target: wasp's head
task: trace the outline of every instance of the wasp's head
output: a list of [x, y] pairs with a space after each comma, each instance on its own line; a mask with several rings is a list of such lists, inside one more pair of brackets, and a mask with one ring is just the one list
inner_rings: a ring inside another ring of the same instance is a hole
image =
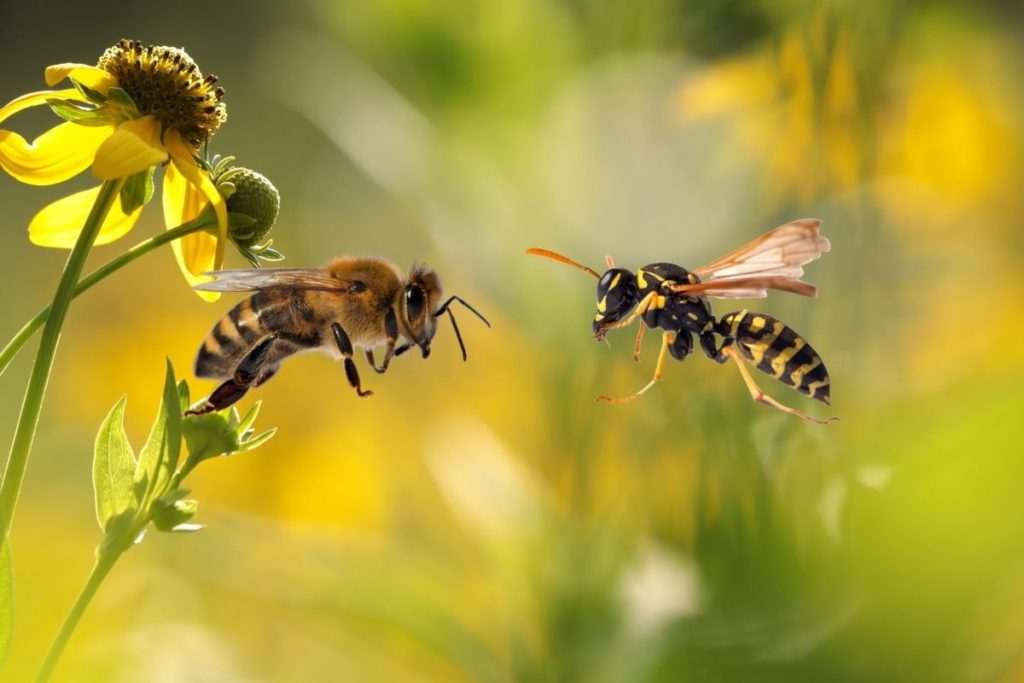
[[597, 312], [593, 324], [593, 332], [595, 339], [602, 340], [608, 325], [616, 322], [623, 318], [637, 305], [639, 298], [639, 293], [635, 274], [626, 269], [618, 268], [611, 268], [600, 277], [597, 289]]

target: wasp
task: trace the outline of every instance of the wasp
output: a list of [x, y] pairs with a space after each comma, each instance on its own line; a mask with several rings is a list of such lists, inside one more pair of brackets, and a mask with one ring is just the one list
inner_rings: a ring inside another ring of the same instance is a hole
[[[490, 327], [485, 317], [459, 296], [451, 296], [442, 302], [442, 285], [436, 273], [422, 265], [414, 265], [405, 278], [395, 265], [384, 259], [371, 256], [342, 256], [322, 268], [285, 268], [254, 270], [225, 270], [208, 273], [217, 279], [197, 285], [198, 290], [225, 292], [255, 291], [223, 316], [204, 340], [195, 359], [195, 376], [224, 380], [210, 396], [187, 414], [201, 414], [227, 407], [239, 400], [249, 389], [261, 385], [274, 376], [283, 360], [297, 353], [318, 349], [343, 360], [347, 380], [361, 398], [374, 393], [364, 389], [353, 358], [356, 346], [364, 348], [367, 362], [378, 374], [386, 372], [392, 360], [417, 346], [427, 359], [436, 330], [438, 317], [448, 314], [465, 362], [468, 356], [451, 306], [458, 301]], [[380, 366], [375, 363], [373, 348], [384, 343], [385, 353]]]
[[662, 341], [652, 380], [634, 394], [620, 398], [598, 395], [597, 400], [617, 404], [637, 399], [662, 379], [668, 354], [681, 362], [692, 353], [695, 336], [704, 354], [720, 364], [733, 359], [754, 401], [816, 423], [826, 424], [839, 418], [819, 419], [781, 403], [764, 393], [754, 379], [746, 363], [770, 375], [799, 392], [828, 405], [830, 401], [830, 377], [821, 358], [808, 342], [788, 326], [770, 315], [743, 309], [715, 318], [708, 297], [735, 298], [764, 298], [770, 288], [815, 298], [817, 289], [801, 279], [804, 265], [830, 250], [829, 240], [820, 234], [820, 219], [802, 219], [782, 225], [709, 264], [691, 271], [672, 263], [654, 263], [632, 271], [616, 267], [611, 257], [606, 257], [608, 269], [603, 274], [547, 249], [529, 248], [526, 253], [546, 257], [579, 269], [597, 279], [597, 311], [593, 323], [593, 337], [600, 342], [610, 330], [630, 326], [638, 317], [641, 321], [634, 344], [634, 360], [638, 361], [645, 328], [662, 329]]

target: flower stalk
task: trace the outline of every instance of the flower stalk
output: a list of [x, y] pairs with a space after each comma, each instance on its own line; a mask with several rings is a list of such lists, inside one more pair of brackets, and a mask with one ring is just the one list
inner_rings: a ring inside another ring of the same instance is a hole
[[124, 429], [126, 397], [122, 397], [110, 411], [97, 434], [93, 466], [93, 479], [97, 519], [104, 533], [96, 552], [96, 560], [88, 578], [52, 643], [35, 680], [42, 683], [48, 680], [74, 631], [98, 589], [122, 555], [141, 540], [150, 526], [165, 532], [196, 532], [203, 526], [190, 522], [199, 504], [188, 498], [189, 490], [182, 487], [183, 482], [199, 463], [212, 458], [245, 452], [256, 448], [271, 438], [276, 430], [272, 429], [256, 435], [253, 426], [260, 407], [257, 402], [243, 418], [234, 407], [201, 416], [182, 416], [190, 401], [187, 383], [176, 383], [173, 368], [168, 360], [161, 405], [147, 441], [136, 458]]
[[86, 260], [102, 224], [124, 183], [123, 178], [104, 182], [67, 261], [50, 308], [27, 387], [0, 489], [0, 543], [6, 543], [39, 419], [41, 408], [63, 324]]
[[[78, 283], [73, 293], [73, 298], [77, 297], [104, 279], [140, 257], [163, 245], [188, 235], [216, 227], [217, 223], [216, 217], [208, 213], [204, 213], [194, 220], [143, 241], [139, 243], [95, 270]], [[25, 324], [0, 352], [0, 375], [2, 375], [10, 364], [34, 333], [48, 320], [52, 306], [46, 306]], [[240, 214], [229, 214], [230, 224], [235, 225], [249, 222], [252, 220]]]

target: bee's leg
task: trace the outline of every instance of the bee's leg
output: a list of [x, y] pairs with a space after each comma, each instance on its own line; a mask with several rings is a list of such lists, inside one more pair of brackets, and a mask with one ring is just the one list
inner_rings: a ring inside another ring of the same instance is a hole
[[392, 359], [395, 355], [398, 335], [398, 329], [397, 320], [394, 308], [389, 306], [385, 314], [385, 331], [387, 342], [386, 352], [382, 365], [378, 368], [375, 363], [372, 350], [368, 349], [366, 353], [367, 359], [370, 365], [377, 373], [382, 374], [386, 372]]
[[236, 402], [255, 384], [262, 383], [267, 377], [260, 377], [265, 374], [267, 358], [277, 335], [271, 335], [259, 343], [245, 356], [236, 369], [232, 378], [226, 381], [216, 388], [205, 401], [201, 402], [197, 407], [186, 411], [185, 415], [199, 415], [223, 409], [230, 406]]
[[645, 324], [641, 324], [638, 329], [635, 341], [633, 358], [635, 362], [639, 362], [640, 358], [642, 341], [644, 337], [646, 326]]
[[624, 403], [636, 399], [644, 393], [660, 380], [663, 374], [665, 362], [670, 348], [673, 342], [675, 333], [667, 331], [662, 334], [662, 343], [653, 377], [649, 383], [636, 393], [622, 398], [614, 398], [603, 395], [598, 395], [597, 400], [615, 404]]
[[745, 382], [753, 400], [786, 413], [800, 417], [806, 420], [820, 424], [828, 424], [838, 420], [838, 417], [830, 417], [823, 420], [816, 418], [796, 409], [783, 405], [770, 396], [764, 393], [756, 383], [740, 354], [734, 346], [724, 344], [721, 353], [734, 360]]
[[358, 395], [362, 397], [372, 395], [372, 391], [362, 389], [360, 380], [356, 366], [352, 357], [354, 352], [351, 342], [348, 336], [339, 324], [336, 322], [331, 325], [337, 347], [344, 357], [345, 372], [348, 380], [351, 386], [356, 389]]

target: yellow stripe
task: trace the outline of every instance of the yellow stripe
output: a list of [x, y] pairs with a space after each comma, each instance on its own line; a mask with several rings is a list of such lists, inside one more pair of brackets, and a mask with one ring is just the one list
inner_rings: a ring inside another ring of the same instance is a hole
[[771, 365], [776, 378], [780, 378], [783, 375], [786, 365], [795, 354], [806, 345], [805, 340], [797, 336], [794, 346], [782, 350], [775, 358], [771, 360]]
[[828, 377], [827, 377], [822, 380], [812, 382], [806, 387], [810, 396], [814, 396], [819, 388], [830, 385], [830, 381]]
[[760, 316], [754, 316], [748, 324], [748, 329], [752, 332], [757, 332], [764, 328], [766, 321], [764, 317]]
[[813, 360], [809, 363], [801, 366], [793, 371], [790, 376], [793, 381], [795, 386], [800, 386], [803, 376], [808, 372], [812, 370], [822, 363], [821, 357], [815, 356]]
[[785, 328], [784, 324], [777, 321], [774, 324], [771, 332], [767, 334], [759, 340], [759, 344], [762, 344], [767, 347], [771, 345], [775, 341]]
[[730, 324], [730, 336], [734, 337], [738, 337], [738, 329], [741, 322], [747, 314], [747, 310], [745, 309], [737, 313], [733, 314]]
[[240, 336], [232, 319], [232, 312], [222, 318], [218, 323], [218, 328], [224, 337], [234, 340], [240, 340]]
[[647, 286], [645, 276], [646, 274], [644, 270], [641, 268], [637, 270], [637, 283], [640, 289], [645, 289]]
[[743, 343], [743, 346], [749, 351], [752, 362], [755, 366], [759, 364], [763, 357], [764, 352], [767, 346], [759, 343], [755, 344]]
[[657, 295], [652, 302], [653, 306], [652, 307], [656, 309], [661, 309], [665, 307], [666, 301], [666, 297], [662, 295]]
[[617, 273], [610, 285], [608, 290], [611, 290], [615, 288], [618, 284], [621, 279], [621, 272]]

